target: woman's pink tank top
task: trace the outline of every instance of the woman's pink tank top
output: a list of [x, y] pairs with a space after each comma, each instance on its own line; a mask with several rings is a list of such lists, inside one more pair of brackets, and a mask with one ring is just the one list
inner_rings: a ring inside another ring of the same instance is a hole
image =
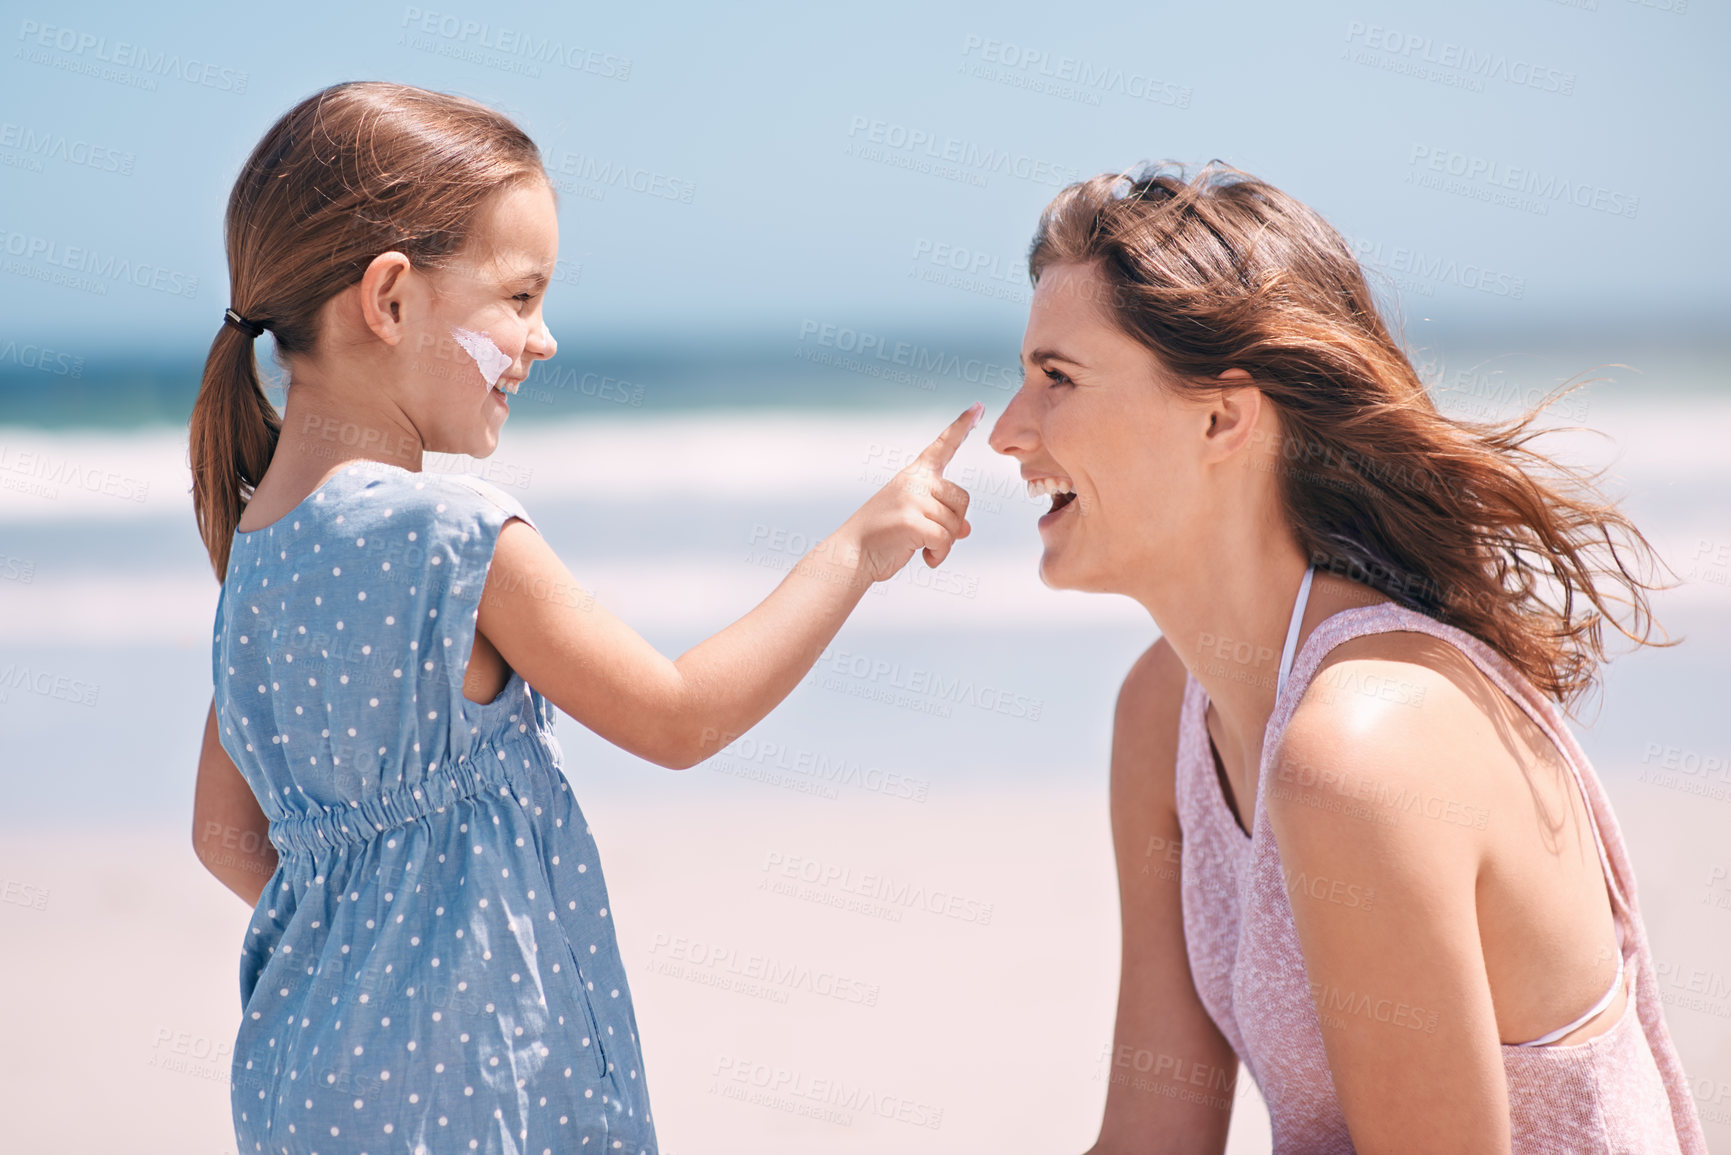
[[1239, 827], [1222, 792], [1204, 719], [1208, 696], [1194, 677], [1187, 677], [1177, 755], [1176, 804], [1182, 831], [1181, 871], [1184, 930], [1194, 983], [1203, 1004], [1254, 1079], [1270, 1110], [1274, 1155], [1348, 1153], [1354, 1149], [1336, 1097], [1273, 831], [1264, 812], [1263, 799], [1278, 738], [1325, 654], [1350, 638], [1387, 631], [1423, 632], [1455, 645], [1542, 728], [1568, 762], [1587, 800], [1602, 861], [1610, 867], [1610, 898], [1632, 992], [1614, 1027], [1582, 1043], [1562, 1046], [1503, 1046], [1514, 1153], [1706, 1154], [1705, 1138], [1662, 1013], [1652, 957], [1636, 902], [1635, 878], [1606, 794], [1558, 708], [1499, 654], [1475, 637], [1402, 606], [1383, 604], [1342, 611], [1321, 622], [1304, 641], [1266, 729], [1250, 836]]

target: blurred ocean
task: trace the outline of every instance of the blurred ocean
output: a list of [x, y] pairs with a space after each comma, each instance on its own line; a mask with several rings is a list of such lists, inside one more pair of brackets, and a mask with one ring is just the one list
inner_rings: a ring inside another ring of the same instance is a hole
[[[1113, 695], [1124, 668], [1153, 637], [1152, 621], [1129, 599], [1050, 591], [1037, 580], [1036, 507], [1023, 496], [1014, 461], [989, 452], [984, 437], [1010, 394], [994, 367], [1014, 363], [1014, 351], [976, 342], [931, 353], [932, 370], [897, 394], [878, 365], [812, 364], [769, 348], [711, 361], [675, 353], [538, 366], [517, 397], [497, 451], [489, 460], [429, 454], [427, 469], [468, 471], [511, 491], [526, 504], [579, 579], [666, 653], [676, 654], [746, 612], [811, 544], [835, 527], [968, 403], [984, 399], [988, 413], [948, 473], [972, 492], [974, 533], [937, 573], [916, 565], [866, 598], [835, 644], [888, 664], [979, 682], [1041, 707], [1037, 719], [954, 702], [889, 710], [862, 684], [843, 694], [807, 685], [761, 725], [764, 731], [807, 746], [843, 746], [859, 758], [898, 761], [911, 749], [950, 779], [1096, 774], [1103, 764]], [[101, 411], [42, 390], [40, 401], [8, 388], [0, 431], [0, 651], [11, 661], [83, 688], [46, 694], [0, 683], [9, 805], [0, 824], [50, 820], [68, 782], [16, 771], [48, 758], [75, 771], [83, 818], [185, 817], [198, 721], [209, 693], [208, 636], [216, 589], [192, 517], [184, 421], [191, 394], [185, 368], [160, 374], [154, 419], [112, 425]], [[1731, 404], [1720, 362], [1676, 359], [1640, 373], [1617, 368], [1554, 404], [1550, 423], [1580, 428], [1548, 434], [1541, 444], [1570, 464], [1611, 467], [1606, 482], [1683, 582], [1653, 601], [1660, 622], [1690, 640], [1674, 650], [1638, 652], [1611, 667], [1587, 748], [1615, 764], [1659, 739], [1697, 749], [1723, 738], [1712, 691], [1731, 684], [1723, 641], [1731, 608]], [[1553, 355], [1430, 361], [1440, 408], [1479, 421], [1511, 416], [1592, 359]], [[627, 756], [573, 734], [565, 740], [587, 765], [624, 767]], [[26, 422], [33, 404], [62, 422]], [[66, 749], [69, 725], [86, 739]]]
[[[1046, 590], [1037, 579], [1038, 536], [1012, 460], [990, 453], [984, 438], [1010, 393], [981, 367], [1013, 363], [1014, 352], [979, 343], [942, 350], [949, 372], [932, 371], [898, 396], [874, 367], [770, 357], [595, 359], [592, 371], [539, 365], [515, 400], [497, 452], [487, 460], [429, 454], [427, 469], [469, 471], [515, 493], [580, 580], [663, 651], [674, 655], [741, 615], [777, 584], [787, 567], [908, 461], [953, 414], [980, 398], [988, 413], [948, 473], [972, 492], [974, 533], [937, 573], [916, 565], [866, 598], [835, 644], [872, 662], [992, 689], [986, 699], [1031, 703], [1006, 712], [959, 700], [886, 707], [869, 677], [844, 691], [808, 684], [759, 727], [766, 737], [889, 765], [916, 760], [948, 782], [1098, 775], [1104, 763], [1113, 695], [1125, 667], [1154, 637], [1151, 620], [1129, 599]], [[190, 396], [185, 369], [161, 373], [155, 418], [123, 426], [55, 394], [5, 390], [10, 423], [0, 424], [0, 654], [33, 676], [0, 683], [8, 803], [0, 823], [35, 826], [63, 814], [67, 789], [78, 791], [80, 820], [180, 821], [188, 814], [197, 725], [210, 692], [209, 639], [216, 587], [192, 518], [184, 420]], [[1611, 467], [1604, 488], [1620, 497], [1683, 583], [1653, 601], [1660, 623], [1689, 640], [1678, 649], [1637, 652], [1611, 666], [1586, 747], [1610, 766], [1638, 758], [1653, 741], [1704, 750], [1724, 740], [1716, 693], [1731, 684], [1731, 661], [1723, 644], [1731, 627], [1731, 404], [1718, 363], [1696, 360], [1636, 374], [1620, 368], [1554, 404], [1549, 450], [1574, 465]], [[1590, 359], [1555, 355], [1430, 363], [1444, 411], [1481, 420], [1510, 417]], [[571, 725], [566, 749], [624, 791], [661, 778]], [[61, 415], [62, 424], [23, 422], [32, 404]], [[46, 777], [29, 769], [47, 762], [70, 772]]]

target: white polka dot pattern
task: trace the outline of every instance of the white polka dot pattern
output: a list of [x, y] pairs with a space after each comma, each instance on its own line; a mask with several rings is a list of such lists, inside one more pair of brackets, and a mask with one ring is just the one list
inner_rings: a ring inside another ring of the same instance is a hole
[[481, 593], [499, 531], [511, 516], [535, 524], [517, 500], [465, 474], [419, 473], [376, 463], [353, 463], [269, 527], [236, 535], [215, 618], [213, 672], [221, 740], [265, 810], [280, 863], [255, 908], [239, 962], [243, 1015], [234, 1050], [231, 1098], [240, 1153], [481, 1152], [517, 1155], [585, 1150], [657, 1153], [636, 1024], [595, 843], [563, 773], [551, 705], [514, 671], [497, 699], [480, 705], [461, 693]]

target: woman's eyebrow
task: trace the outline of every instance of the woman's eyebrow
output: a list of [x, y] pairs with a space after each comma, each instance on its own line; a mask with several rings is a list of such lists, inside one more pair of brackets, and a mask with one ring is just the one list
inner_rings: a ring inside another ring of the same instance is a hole
[[1080, 368], [1086, 368], [1085, 364], [1057, 350], [1042, 347], [1034, 350], [1023, 357], [1024, 364], [1033, 364], [1044, 361], [1057, 361]]

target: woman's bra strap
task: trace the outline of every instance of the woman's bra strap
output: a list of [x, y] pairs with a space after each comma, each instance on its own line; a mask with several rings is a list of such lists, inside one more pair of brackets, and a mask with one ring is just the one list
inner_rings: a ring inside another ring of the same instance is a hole
[[1622, 949], [1619, 945], [1618, 954], [1618, 963], [1616, 975], [1610, 987], [1595, 1005], [1584, 1014], [1572, 1022], [1546, 1034], [1537, 1039], [1513, 1045], [1527, 1047], [1546, 1045], [1556, 1041], [1589, 1022], [1611, 1005], [1624, 979], [1624, 963]]

